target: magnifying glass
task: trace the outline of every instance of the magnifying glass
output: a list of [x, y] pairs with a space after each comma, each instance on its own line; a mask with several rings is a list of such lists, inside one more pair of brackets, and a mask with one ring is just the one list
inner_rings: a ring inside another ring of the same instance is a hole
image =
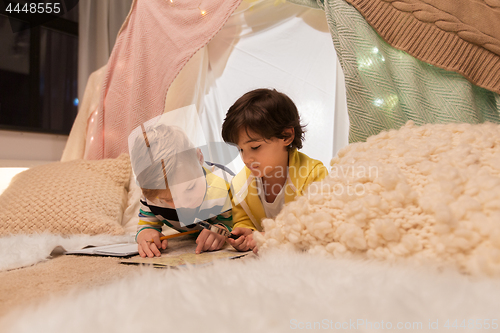
[[240, 237], [231, 233], [227, 230], [223, 228], [216, 225], [213, 225], [205, 221], [197, 220], [199, 221], [195, 221], [195, 223], [203, 228], [208, 230], [217, 234], [223, 235], [224, 237], [228, 237], [232, 239], [237, 239]]

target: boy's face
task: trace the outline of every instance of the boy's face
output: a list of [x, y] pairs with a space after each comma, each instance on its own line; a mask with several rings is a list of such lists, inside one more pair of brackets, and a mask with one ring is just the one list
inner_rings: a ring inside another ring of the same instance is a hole
[[289, 144], [289, 140], [274, 138], [264, 140], [264, 139], [250, 130], [246, 131], [244, 128], [239, 131], [239, 139], [237, 144], [239, 148], [242, 160], [251, 171], [254, 176], [259, 177], [272, 177], [281, 175], [286, 176], [286, 169], [288, 165], [288, 152], [287, 147]]

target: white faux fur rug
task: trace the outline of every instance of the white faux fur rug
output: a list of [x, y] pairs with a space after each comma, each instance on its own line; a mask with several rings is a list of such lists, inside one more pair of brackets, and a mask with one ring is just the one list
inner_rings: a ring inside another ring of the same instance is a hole
[[0, 237], [0, 253], [3, 253], [0, 257], [0, 271], [19, 268], [35, 264], [48, 259], [51, 253], [57, 246], [61, 246], [67, 251], [80, 249], [86, 246], [91, 245], [96, 246], [129, 242], [134, 242], [133, 236], [120, 236], [100, 235], [94, 236], [84, 235], [62, 236], [51, 234], [36, 234], [32, 235], [16, 235], [5, 237]]
[[240, 259], [218, 262], [210, 266], [163, 270], [144, 268], [136, 275], [106, 286], [54, 299], [36, 307], [29, 307], [11, 314], [0, 324], [4, 332], [235, 332], [285, 332], [309, 329], [338, 331], [377, 332], [394, 329], [416, 332], [447, 332], [446, 323], [455, 332], [454, 323], [460, 332], [489, 323], [491, 331], [494, 323], [499, 326], [500, 292], [500, 281], [484, 278], [472, 278], [453, 271], [438, 272], [434, 269], [410, 266], [394, 266], [373, 262], [326, 258], [309, 254], [276, 252], [272, 251], [256, 259]]

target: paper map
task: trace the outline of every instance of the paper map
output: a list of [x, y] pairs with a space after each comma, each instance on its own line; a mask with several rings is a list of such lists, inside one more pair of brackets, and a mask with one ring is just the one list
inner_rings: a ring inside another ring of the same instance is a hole
[[169, 240], [167, 249], [163, 251], [161, 257], [148, 258], [134, 257], [129, 259], [125, 259], [120, 262], [124, 264], [149, 265], [160, 268], [165, 267], [176, 267], [189, 264], [194, 265], [198, 265], [207, 264], [217, 260], [243, 257], [252, 252], [238, 252], [228, 244], [222, 249], [218, 251], [208, 252], [203, 252], [199, 254], [195, 254], [196, 245], [195, 240], [190, 237], [184, 237], [181, 239], [173, 239]]

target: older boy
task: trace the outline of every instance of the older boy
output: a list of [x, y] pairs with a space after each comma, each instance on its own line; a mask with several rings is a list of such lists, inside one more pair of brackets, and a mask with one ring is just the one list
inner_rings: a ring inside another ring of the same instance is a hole
[[245, 167], [234, 178], [232, 182], [233, 190], [233, 209], [234, 227], [233, 234], [240, 237], [235, 240], [229, 238], [228, 242], [239, 251], [256, 250], [256, 244], [253, 238], [253, 230], [263, 231], [261, 221], [265, 218], [275, 218], [279, 213], [285, 204], [300, 196], [312, 182], [319, 181], [326, 177], [328, 172], [325, 166], [320, 161], [313, 159], [298, 151], [302, 146], [305, 126], [301, 125], [299, 113], [294, 103], [288, 96], [273, 89], [256, 89], [245, 94], [236, 101], [228, 110], [222, 128], [222, 136], [225, 142], [237, 144]]

